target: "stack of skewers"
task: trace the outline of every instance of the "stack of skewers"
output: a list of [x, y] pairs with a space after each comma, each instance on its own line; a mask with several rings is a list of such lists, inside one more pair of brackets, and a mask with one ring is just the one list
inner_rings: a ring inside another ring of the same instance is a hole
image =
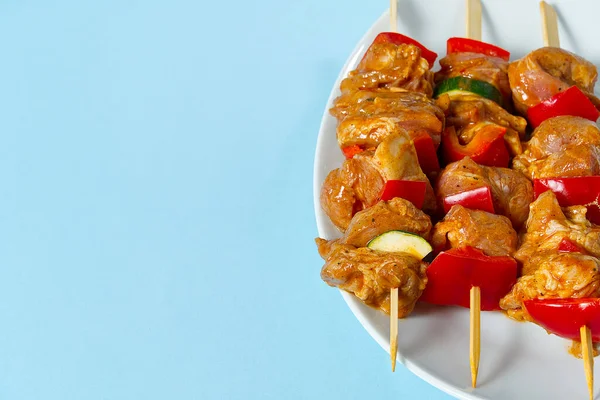
[[[535, 322], [554, 334], [574, 340], [584, 360], [588, 385], [592, 396], [593, 341], [600, 341], [600, 224], [600, 174], [600, 131], [596, 125], [600, 100], [592, 94], [597, 75], [595, 65], [559, 47], [555, 10], [541, 2], [545, 46], [512, 63], [508, 51], [481, 41], [481, 4], [474, 0], [467, 1], [467, 38], [449, 38], [440, 71], [432, 72], [437, 55], [415, 40], [396, 32], [396, 1], [391, 0], [391, 31], [379, 34], [358, 65], [340, 85], [341, 93], [330, 112], [338, 119], [337, 141], [346, 159], [341, 167], [330, 172], [322, 185], [321, 207], [343, 234], [339, 240], [317, 239], [318, 250], [326, 262], [320, 274], [324, 282], [354, 294], [363, 302], [390, 315], [390, 351], [393, 371], [396, 363], [398, 318], [408, 317], [418, 300], [435, 304], [464, 306], [471, 309], [470, 358], [472, 385], [476, 386], [479, 361], [480, 311], [504, 310], [510, 318]], [[528, 129], [534, 129], [528, 141]]]

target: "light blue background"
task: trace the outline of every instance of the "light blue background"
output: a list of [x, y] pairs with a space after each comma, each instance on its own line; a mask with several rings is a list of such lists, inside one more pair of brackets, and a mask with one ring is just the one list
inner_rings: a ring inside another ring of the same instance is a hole
[[312, 240], [317, 233], [312, 206], [312, 169], [317, 132], [326, 99], [338, 73], [353, 46], [388, 4], [384, 1], [335, 0], [226, 2], [216, 1], [7, 1], [0, 4], [0, 272], [0, 399], [419, 399], [448, 399], [446, 395], [415, 377], [402, 366], [392, 375], [386, 353], [373, 341], [350, 312], [337, 291], [326, 286], [318, 276], [322, 264]]

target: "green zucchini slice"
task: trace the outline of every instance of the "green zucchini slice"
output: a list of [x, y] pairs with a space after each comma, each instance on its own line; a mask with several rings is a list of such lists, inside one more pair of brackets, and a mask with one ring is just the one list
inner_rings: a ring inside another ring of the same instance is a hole
[[408, 253], [421, 260], [427, 257], [433, 250], [430, 244], [426, 240], [419, 236], [408, 232], [397, 230], [392, 230], [379, 235], [368, 242], [367, 247], [374, 250], [393, 252], [403, 252]]
[[446, 93], [461, 92], [470, 92], [491, 100], [502, 106], [502, 95], [498, 89], [493, 85], [487, 82], [463, 77], [454, 77], [443, 81], [437, 85], [434, 91], [434, 97], [438, 97], [442, 94]]

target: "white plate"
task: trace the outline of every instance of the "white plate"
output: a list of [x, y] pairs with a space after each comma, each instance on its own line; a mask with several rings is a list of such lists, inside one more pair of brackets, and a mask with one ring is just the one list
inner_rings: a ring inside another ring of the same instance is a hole
[[[468, 352], [469, 324], [468, 309], [420, 306], [406, 319], [400, 321], [398, 360], [419, 377], [446, 392], [461, 399], [588, 399], [588, 394], [582, 361], [568, 354], [569, 342], [548, 334], [535, 324], [514, 322], [500, 313], [482, 312], [481, 328], [481, 359], [477, 389], [471, 389]], [[511, 51], [513, 60], [542, 45], [538, 0], [483, 0], [483, 40], [496, 44]], [[399, 31], [416, 39], [435, 51], [442, 57], [445, 53], [445, 42], [448, 37], [464, 35], [464, 0], [399, 0]], [[329, 171], [340, 166], [344, 158], [337, 146], [335, 134], [336, 121], [328, 112], [333, 100], [339, 93], [339, 83], [356, 64], [377, 33], [389, 30], [389, 17], [386, 11], [374, 24], [356, 46], [334, 85], [324, 113], [317, 144], [314, 171], [314, 204], [320, 237], [331, 239], [341, 235], [320, 208], [319, 193], [323, 181]], [[600, 42], [596, 33], [600, 4], [591, 0], [551, 1], [559, 14], [561, 46], [582, 56], [598, 65], [600, 60]], [[342, 292], [345, 301], [366, 330], [385, 350], [389, 352], [389, 319], [382, 313], [364, 305], [350, 294]], [[381, 363], [389, 362], [382, 356]], [[597, 383], [596, 396], [600, 388]], [[596, 382], [600, 382], [596, 373]]]

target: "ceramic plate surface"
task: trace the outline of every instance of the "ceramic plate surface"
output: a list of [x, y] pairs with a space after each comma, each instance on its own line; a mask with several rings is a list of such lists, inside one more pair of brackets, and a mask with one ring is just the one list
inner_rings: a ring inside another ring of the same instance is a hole
[[[399, 347], [398, 360], [419, 377], [459, 399], [588, 399], [588, 395], [582, 361], [568, 354], [569, 342], [548, 334], [541, 328], [531, 323], [518, 323], [497, 312], [483, 312], [481, 319], [481, 359], [477, 389], [470, 388], [469, 349], [469, 314], [467, 309], [419, 305], [413, 314], [399, 323]], [[510, 51], [512, 61], [543, 45], [538, 1], [524, 0], [483, 0], [483, 40], [500, 46]], [[376, 35], [382, 31], [389, 31], [389, 17], [387, 11], [374, 24], [359, 42], [347, 61], [334, 85], [324, 113], [317, 144], [314, 172], [314, 202], [319, 235], [330, 240], [341, 235], [320, 208], [319, 195], [321, 185], [329, 171], [340, 166], [344, 159], [336, 143], [336, 121], [328, 112], [333, 100], [339, 93], [339, 83], [356, 65]], [[398, 31], [416, 39], [443, 57], [447, 37], [464, 35], [464, 0], [399, 0], [398, 13]], [[600, 12], [600, 3], [592, 0], [549, 1], [558, 11], [561, 46], [586, 58], [596, 65], [600, 65], [600, 41], [597, 34]], [[360, 322], [375, 340], [388, 352], [389, 346], [389, 319], [382, 313], [364, 305], [350, 294], [342, 292], [343, 298]], [[596, 373], [595, 381], [600, 383], [600, 375]], [[434, 70], [440, 69], [437, 61]], [[387, 362], [383, 355], [380, 362]], [[597, 383], [596, 396], [600, 390]]]

